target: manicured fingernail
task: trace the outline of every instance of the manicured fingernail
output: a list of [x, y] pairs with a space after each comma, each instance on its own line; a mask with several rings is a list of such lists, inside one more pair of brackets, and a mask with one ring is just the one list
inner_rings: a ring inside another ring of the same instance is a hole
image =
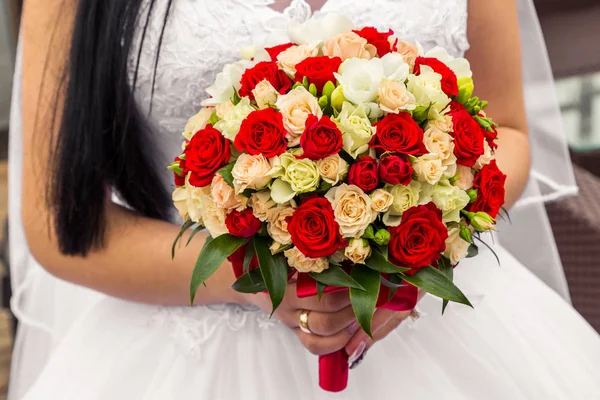
[[354, 369], [360, 365], [364, 359], [368, 351], [366, 350], [362, 352], [362, 353], [354, 362], [349, 365], [349, 369]]
[[346, 328], [348, 333], [351, 335], [353, 335], [359, 330], [360, 326], [358, 322], [359, 321], [354, 321], [353, 323]]
[[356, 362], [363, 354], [366, 348], [366, 341], [361, 341], [353, 353], [349, 358], [347, 363], [351, 366], [356, 363]]

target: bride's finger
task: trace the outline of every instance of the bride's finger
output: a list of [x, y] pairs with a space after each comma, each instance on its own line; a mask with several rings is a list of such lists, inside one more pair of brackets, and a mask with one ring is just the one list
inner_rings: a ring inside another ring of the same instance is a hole
[[343, 330], [334, 335], [328, 336], [320, 336], [303, 332], [301, 329], [297, 328], [294, 331], [303, 345], [314, 355], [321, 355], [333, 353], [344, 348], [352, 336], [347, 330]]
[[375, 312], [372, 324], [372, 330], [373, 338], [369, 337], [364, 331], [360, 330], [352, 338], [345, 348], [349, 355], [356, 355], [354, 354], [359, 348], [368, 349], [374, 342], [380, 335], [380, 330], [385, 328], [391, 322], [397, 321], [397, 325], [403, 320], [407, 318], [410, 314], [409, 312], [397, 312], [389, 310], [381, 309]]
[[[352, 335], [358, 331], [359, 327], [357, 323], [351, 306], [349, 306], [339, 311], [332, 313], [324, 313], [313, 311], [308, 314], [308, 327], [313, 334], [321, 336], [328, 336], [333, 335], [345, 329]], [[302, 311], [299, 309], [296, 313], [292, 314], [296, 322], [296, 327], [298, 327]]]
[[350, 300], [348, 292], [344, 291], [345, 292], [328, 293], [323, 295], [320, 300], [315, 296], [304, 298], [299, 298], [295, 296], [290, 296], [288, 304], [300, 310], [304, 310], [324, 312], [336, 312], [341, 310], [350, 305]]

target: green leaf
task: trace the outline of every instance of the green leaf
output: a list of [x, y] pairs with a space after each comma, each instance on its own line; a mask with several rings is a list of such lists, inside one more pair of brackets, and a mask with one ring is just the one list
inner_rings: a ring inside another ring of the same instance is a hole
[[382, 285], [387, 287], [391, 289], [398, 289], [396, 288], [407, 286], [406, 284], [401, 282], [401, 281], [398, 283], [394, 283], [387, 279], [382, 276], [381, 276], [380, 280]]
[[472, 307], [472, 305], [466, 297], [446, 275], [433, 267], [429, 266], [418, 271], [415, 275], [411, 276], [406, 275], [402, 278], [407, 282], [435, 296]]
[[229, 186], [233, 188], [234, 186], [233, 182], [234, 178], [233, 179], [232, 171], [235, 165], [235, 162], [230, 163], [224, 167], [218, 170], [217, 173], [222, 176], [224, 180]]
[[226, 234], [218, 237], [207, 242], [201, 252], [196, 262], [190, 284], [190, 294], [191, 304], [193, 304], [197, 289], [202, 284], [218, 269], [225, 260], [228, 257], [249, 241], [247, 238], [240, 238]]
[[196, 234], [204, 229], [204, 226], [202, 225], [198, 225], [193, 231], [190, 235], [186, 244], [186, 248], [189, 245]]
[[267, 290], [260, 269], [255, 269], [243, 275], [233, 284], [232, 288], [238, 292], [242, 293], [246, 293], [250, 294], [263, 292]]
[[172, 255], [172, 259], [174, 259], [177, 244], [181, 238], [185, 231], [186, 231], [192, 226], [196, 223], [195, 222], [191, 220], [187, 220], [182, 226], [177, 236], [176, 237], [172, 246], [172, 252], [171, 250]]
[[286, 259], [283, 253], [272, 255], [269, 249], [270, 238], [255, 236], [253, 242], [256, 254], [258, 258], [260, 269], [273, 306], [273, 313], [278, 308], [282, 301], [286, 290], [288, 278], [288, 267]]
[[374, 251], [370, 257], [366, 261], [366, 266], [373, 270], [383, 273], [388, 273], [392, 274], [405, 272], [411, 269], [399, 267], [394, 265], [385, 259], [383, 255], [377, 251]]
[[380, 273], [374, 270], [367, 268], [362, 265], [355, 265], [352, 269], [352, 277], [367, 290], [350, 289], [350, 297], [353, 310], [358, 322], [362, 328], [372, 338], [371, 329], [372, 320], [380, 289]]
[[[403, 276], [394, 274], [389, 276], [389, 282], [390, 282], [395, 285], [399, 285], [400, 288], [400, 284], [403, 283], [402, 277]], [[396, 292], [397, 288], [398, 287], [392, 287], [390, 290], [390, 294], [388, 300], [392, 301], [391, 300], [394, 296]]]
[[[443, 273], [452, 281], [453, 281], [453, 274], [454, 270], [449, 259], [442, 257], [438, 262], [438, 269]], [[449, 303], [449, 301], [445, 299], [443, 300], [442, 315], [443, 315], [447, 306]]]
[[253, 245], [248, 245], [246, 248], [244, 259], [243, 270], [246, 274], [249, 270], [251, 262], [255, 254], [255, 250]]
[[317, 281], [316, 283], [317, 291], [317, 296], [319, 301], [320, 301], [325, 290], [327, 286], [327, 285], [321, 283]]
[[211, 116], [207, 122], [207, 125], [211, 125], [214, 126], [219, 120], [218, 116], [216, 112], [213, 112], [211, 115]]
[[374, 244], [375, 251], [378, 251], [384, 257], [387, 262], [388, 258], [389, 249], [387, 245], [383, 246], [384, 245]]
[[479, 247], [472, 243], [468, 249], [467, 258], [472, 258], [477, 256], [479, 252]]
[[358, 283], [340, 267], [334, 265], [330, 265], [328, 269], [325, 270], [320, 273], [309, 273], [310, 276], [317, 281], [325, 285], [339, 287], [347, 287], [356, 289], [364, 291], [365, 289]]
[[234, 94], [233, 96], [232, 103], [235, 105], [239, 104], [241, 100], [241, 98], [238, 93], [237, 90], [234, 90]]

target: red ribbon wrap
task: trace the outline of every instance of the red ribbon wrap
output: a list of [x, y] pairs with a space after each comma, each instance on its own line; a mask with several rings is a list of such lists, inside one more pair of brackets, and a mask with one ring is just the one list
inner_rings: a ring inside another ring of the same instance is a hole
[[[347, 387], [349, 370], [349, 366], [348, 361], [349, 357], [344, 348], [336, 352], [319, 357], [319, 384], [322, 389], [331, 392], [338, 392], [342, 391]], [[404, 312], [413, 310], [417, 304], [418, 296], [418, 288], [407, 283], [406, 286], [399, 287], [390, 300], [390, 288], [381, 285], [377, 304], [377, 308], [386, 309], [399, 312]], [[302, 273], [298, 273], [297, 286], [297, 296], [301, 298], [314, 296], [318, 295], [316, 283], [308, 274]], [[234, 273], [238, 279], [243, 273], [243, 265], [245, 254], [245, 246], [228, 258], [233, 266]], [[347, 288], [343, 288], [327, 286], [324, 292], [329, 293], [348, 290]], [[250, 269], [258, 268], [258, 263], [255, 256], [251, 263]]]

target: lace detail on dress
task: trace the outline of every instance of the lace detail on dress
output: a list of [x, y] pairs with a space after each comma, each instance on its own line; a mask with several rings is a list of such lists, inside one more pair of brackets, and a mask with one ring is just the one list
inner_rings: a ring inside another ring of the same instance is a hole
[[288, 6], [284, 12], [284, 15], [288, 17], [289, 19], [297, 22], [302, 23], [306, 21], [310, 18], [312, 14], [312, 10], [309, 4], [308, 4], [303, 0], [292, 0], [292, 3]]

